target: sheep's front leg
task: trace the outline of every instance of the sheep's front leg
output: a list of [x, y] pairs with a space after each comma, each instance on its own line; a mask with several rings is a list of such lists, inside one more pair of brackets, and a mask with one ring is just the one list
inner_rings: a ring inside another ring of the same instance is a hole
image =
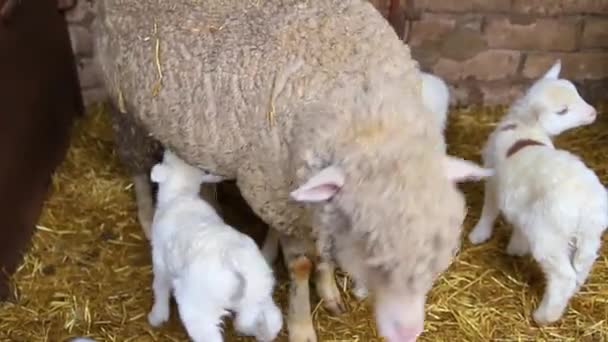
[[280, 236], [280, 241], [283, 252], [285, 263], [290, 275], [289, 300], [289, 307], [287, 323], [290, 342], [316, 342], [317, 338], [314, 330], [311, 313], [309, 284], [309, 280], [313, 266], [311, 260], [307, 255], [308, 249], [305, 241], [298, 239], [284, 236]]
[[315, 282], [317, 293], [322, 300], [325, 308], [335, 315], [339, 315], [345, 311], [344, 305], [335, 279], [335, 264], [330, 260], [321, 256], [318, 264], [316, 268], [316, 273]]
[[151, 237], [151, 227], [155, 210], [153, 198], [152, 187], [148, 174], [138, 174], [133, 177], [134, 188], [139, 222], [142, 227], [145, 237], [149, 240]]
[[499, 214], [499, 209], [497, 201], [497, 192], [496, 185], [492, 177], [485, 181], [484, 200], [481, 216], [478, 222], [468, 236], [469, 241], [473, 244], [479, 244], [486, 241], [491, 237], [495, 221]]

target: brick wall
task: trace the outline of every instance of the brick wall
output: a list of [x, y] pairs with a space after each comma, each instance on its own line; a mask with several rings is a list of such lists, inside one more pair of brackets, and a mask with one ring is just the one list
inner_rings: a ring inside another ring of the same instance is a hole
[[411, 47], [414, 56], [420, 63], [423, 69], [444, 77], [450, 84], [454, 103], [485, 103], [489, 104], [508, 103], [534, 79], [540, 75], [559, 57], [562, 61], [562, 75], [576, 82], [584, 96], [591, 101], [608, 100], [608, 0], [399, 0], [398, 14], [389, 12], [390, 0], [370, 0], [391, 22], [394, 27], [403, 27], [403, 32], [398, 32]]
[[[419, 60], [423, 69], [444, 77], [451, 86], [453, 104], [494, 104], [509, 103], [533, 79], [541, 74], [558, 58], [562, 59], [563, 75], [577, 82], [584, 96], [591, 101], [608, 100], [608, 0], [370, 0], [389, 20], [400, 36], [411, 46], [414, 57]], [[76, 7], [67, 13], [74, 50], [78, 57], [81, 82], [86, 103], [90, 103], [104, 99], [105, 95], [100, 79], [91, 63], [93, 48], [89, 27], [94, 15], [91, 0], [78, 0]]]

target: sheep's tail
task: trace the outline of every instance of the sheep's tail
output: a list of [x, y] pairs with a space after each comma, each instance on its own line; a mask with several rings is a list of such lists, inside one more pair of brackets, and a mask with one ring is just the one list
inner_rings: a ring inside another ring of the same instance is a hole
[[279, 239], [279, 234], [274, 228], [269, 228], [265, 239], [262, 248], [262, 253], [268, 264], [271, 265], [274, 263], [278, 255], [279, 247], [280, 246]]

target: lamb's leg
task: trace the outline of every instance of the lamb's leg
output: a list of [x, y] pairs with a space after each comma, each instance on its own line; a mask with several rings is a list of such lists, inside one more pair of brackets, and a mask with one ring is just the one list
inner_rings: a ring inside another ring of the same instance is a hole
[[255, 303], [255, 305], [250, 305], [253, 303], [247, 303], [238, 310], [235, 321], [235, 329], [241, 333], [250, 336], [255, 336], [257, 341], [262, 342], [269, 342], [275, 339], [281, 329], [283, 323], [281, 311], [274, 302], [271, 296], [261, 303]]
[[575, 292], [578, 292], [587, 279], [595, 261], [598, 255], [597, 253], [601, 246], [601, 237], [584, 237], [579, 240], [573, 257], [572, 264], [577, 276], [577, 284]]
[[278, 254], [279, 246], [279, 233], [273, 228], [269, 227], [262, 248], [262, 253], [265, 259], [269, 265], [272, 265], [275, 261]]
[[344, 306], [335, 278], [335, 267], [334, 263], [321, 256], [320, 261], [316, 267], [316, 273], [315, 282], [317, 293], [322, 300], [325, 308], [335, 315], [338, 315], [345, 311]]
[[567, 244], [552, 244], [544, 241], [542, 249], [533, 248], [534, 257], [539, 263], [546, 277], [546, 288], [541, 303], [533, 314], [534, 320], [540, 325], [552, 323], [560, 319], [564, 312], [571, 297], [574, 295], [577, 283], [577, 276], [575, 271], [571, 264]]
[[221, 308], [217, 308], [212, 305], [207, 304], [203, 305], [198, 301], [194, 300], [192, 296], [200, 296], [200, 292], [181, 299], [176, 295], [180, 317], [187, 332], [193, 342], [223, 342], [223, 337], [219, 326], [221, 322], [222, 312]]
[[495, 221], [499, 213], [499, 209], [497, 201], [496, 185], [492, 178], [485, 180], [484, 201], [482, 211], [479, 221], [470, 233], [468, 237], [472, 244], [478, 244], [486, 241], [491, 237]]
[[289, 309], [287, 323], [290, 342], [317, 342], [317, 337], [313, 325], [311, 311], [309, 287], [309, 280], [313, 266], [311, 260], [307, 255], [308, 249], [306, 243], [299, 239], [289, 237], [282, 235], [280, 241], [285, 263], [290, 275], [289, 302]]
[[506, 250], [507, 254], [514, 256], [523, 256], [529, 253], [529, 247], [527, 237], [523, 234], [519, 228], [515, 227], [512, 232], [511, 237]]
[[154, 266], [154, 271], [153, 288], [154, 304], [148, 316], [149, 325], [156, 327], [167, 321], [170, 314], [170, 305], [171, 283], [169, 276], [163, 268]]
[[152, 187], [148, 174], [141, 174], [133, 176], [134, 188], [139, 221], [145, 236], [149, 240], [151, 237], [151, 227], [155, 210], [154, 205]]

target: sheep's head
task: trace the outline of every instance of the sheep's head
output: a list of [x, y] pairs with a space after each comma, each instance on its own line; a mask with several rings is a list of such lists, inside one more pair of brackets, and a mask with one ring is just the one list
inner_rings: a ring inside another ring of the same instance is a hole
[[380, 333], [391, 342], [415, 341], [416, 337], [423, 330], [425, 298], [436, 277], [447, 268], [459, 247], [461, 226], [466, 214], [464, 198], [457, 188], [456, 182], [468, 179], [478, 179], [489, 176], [492, 172], [467, 161], [443, 155], [442, 160], [439, 153], [421, 151], [408, 154], [370, 149], [360, 153], [348, 153], [347, 157], [316, 172], [291, 193], [291, 197], [299, 202], [318, 203], [315, 209], [316, 229], [324, 247], [331, 244], [332, 253], [342, 268], [367, 287], [375, 298], [376, 318]]
[[530, 111], [549, 135], [557, 135], [567, 130], [577, 127], [590, 124], [594, 122], [597, 114], [595, 108], [588, 104], [580, 95], [575, 86], [571, 81], [559, 78], [562, 63], [558, 60], [545, 74], [532, 85], [525, 95], [523, 103], [530, 108]]

